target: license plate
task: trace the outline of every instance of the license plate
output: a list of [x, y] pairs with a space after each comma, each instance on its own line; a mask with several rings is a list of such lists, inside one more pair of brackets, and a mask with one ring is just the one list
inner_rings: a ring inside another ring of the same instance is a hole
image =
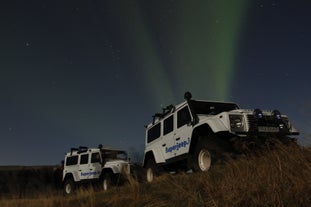
[[271, 127], [259, 126], [258, 129], [259, 132], [279, 132], [279, 128], [277, 127]]

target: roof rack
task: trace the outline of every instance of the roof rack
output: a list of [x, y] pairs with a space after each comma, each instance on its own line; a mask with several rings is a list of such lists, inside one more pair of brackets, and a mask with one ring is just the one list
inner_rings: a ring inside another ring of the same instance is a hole
[[153, 122], [152, 122], [154, 125], [156, 118], [159, 118], [159, 120], [162, 119], [167, 115], [174, 112], [175, 110], [175, 106], [171, 104], [164, 108], [162, 108], [162, 113], [157, 113], [152, 116], [153, 118]]
[[79, 146], [79, 148], [71, 148], [70, 152], [72, 156], [73, 151], [74, 152], [77, 152], [79, 155], [79, 153], [86, 152], [88, 149], [88, 147], [84, 146]]
[[79, 150], [78, 153], [86, 152], [88, 149], [88, 147], [84, 146], [79, 146]]
[[71, 156], [74, 151], [79, 151], [79, 149], [77, 148], [71, 148]]

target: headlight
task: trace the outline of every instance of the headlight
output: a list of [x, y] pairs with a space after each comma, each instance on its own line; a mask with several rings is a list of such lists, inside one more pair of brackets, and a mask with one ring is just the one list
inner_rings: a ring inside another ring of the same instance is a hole
[[230, 123], [231, 131], [235, 131], [235, 132], [239, 131], [243, 131], [244, 129], [244, 127], [243, 116], [239, 115], [229, 115]]

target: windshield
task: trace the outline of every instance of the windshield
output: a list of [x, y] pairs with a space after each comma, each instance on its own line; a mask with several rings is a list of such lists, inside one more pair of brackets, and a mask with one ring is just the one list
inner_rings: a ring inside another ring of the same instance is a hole
[[218, 114], [222, 112], [225, 112], [237, 109], [239, 109], [239, 108], [236, 104], [232, 103], [211, 102], [197, 101], [191, 101], [191, 103], [192, 109], [195, 114], [203, 114], [214, 115]]
[[127, 153], [124, 151], [108, 150], [104, 150], [103, 149], [102, 154], [103, 159], [107, 161], [108, 160], [117, 160], [115, 159], [122, 160], [127, 160]]

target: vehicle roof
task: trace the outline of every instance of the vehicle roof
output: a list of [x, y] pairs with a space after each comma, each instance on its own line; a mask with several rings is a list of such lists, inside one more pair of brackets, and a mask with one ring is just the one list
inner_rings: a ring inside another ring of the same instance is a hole
[[231, 104], [235, 104], [238, 105], [234, 102], [221, 101], [207, 100], [197, 100], [191, 99], [193, 100], [189, 100], [192, 101], [204, 102], [217, 103], [224, 103]]
[[[146, 127], [148, 129], [153, 126], [160, 122], [162, 120], [171, 115], [174, 112], [171, 112], [167, 114], [162, 118], [159, 118], [155, 119], [155, 121], [148, 124]], [[234, 104], [238, 106], [239, 107], [236, 103], [232, 102], [219, 101], [207, 100], [198, 100], [192, 99], [189, 101], [200, 102], [217, 103], [221, 103]], [[175, 111], [179, 109], [188, 103], [187, 101], [184, 101], [180, 103], [176, 105], [175, 106]]]
[[66, 156], [78, 155], [82, 153], [91, 152], [98, 152], [102, 151], [109, 152], [119, 152], [126, 153], [126, 151], [124, 150], [113, 149], [107, 148], [86, 148], [88, 149], [84, 150], [75, 149], [71, 151], [66, 153]]

